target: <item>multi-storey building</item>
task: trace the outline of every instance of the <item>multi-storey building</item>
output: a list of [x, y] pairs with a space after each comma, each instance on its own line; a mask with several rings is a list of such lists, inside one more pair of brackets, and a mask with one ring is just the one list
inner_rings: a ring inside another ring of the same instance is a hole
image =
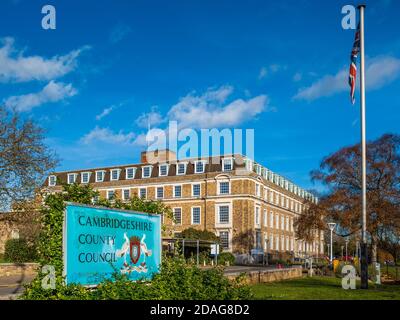
[[297, 240], [293, 225], [295, 218], [303, 212], [306, 201], [318, 201], [313, 195], [288, 180], [240, 154], [194, 159], [176, 159], [175, 153], [168, 151], [143, 152], [140, 164], [126, 165], [52, 173], [45, 182], [51, 192], [61, 191], [64, 183], [71, 184], [75, 183], [89, 184], [99, 192], [101, 198], [128, 200], [135, 195], [150, 200], [159, 200], [171, 207], [174, 216], [173, 220], [167, 218], [163, 219], [168, 229], [177, 236], [185, 229], [190, 227], [214, 232], [219, 237], [223, 248], [236, 254], [248, 253], [253, 249], [261, 249], [271, 254], [281, 254], [286, 253], [294, 256], [323, 254], [323, 233], [316, 233], [314, 241], [307, 243]]

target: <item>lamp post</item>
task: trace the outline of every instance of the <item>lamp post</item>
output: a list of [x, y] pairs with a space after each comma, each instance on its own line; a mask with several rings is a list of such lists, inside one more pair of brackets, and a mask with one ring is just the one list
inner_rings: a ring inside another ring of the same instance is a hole
[[333, 258], [333, 231], [336, 225], [337, 224], [333, 222], [330, 222], [329, 224], [328, 222], [328, 226], [331, 232], [330, 233], [330, 264], [332, 264]]
[[344, 259], [344, 247], [342, 244], [341, 248], [342, 258], [342, 262]]
[[346, 237], [345, 242], [345, 250], [346, 256], [345, 260], [347, 263], [348, 251], [348, 247], [349, 239], [350, 238]]

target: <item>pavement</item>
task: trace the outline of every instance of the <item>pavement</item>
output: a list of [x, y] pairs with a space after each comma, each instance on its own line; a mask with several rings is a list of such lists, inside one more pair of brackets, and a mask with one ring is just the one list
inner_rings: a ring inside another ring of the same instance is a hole
[[17, 298], [19, 295], [23, 293], [24, 289], [23, 284], [28, 283], [35, 277], [33, 276], [28, 276], [24, 275], [26, 276], [6, 276], [0, 277], [0, 300], [4, 300], [13, 299]]

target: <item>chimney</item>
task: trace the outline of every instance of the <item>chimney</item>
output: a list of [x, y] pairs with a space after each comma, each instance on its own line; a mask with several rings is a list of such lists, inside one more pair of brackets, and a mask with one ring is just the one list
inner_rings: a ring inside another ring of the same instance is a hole
[[172, 161], [176, 161], [176, 153], [168, 149], [161, 150], [155, 149], [157, 150], [149, 151], [145, 151], [141, 152], [141, 163], [146, 164], [153, 164], [167, 162]]

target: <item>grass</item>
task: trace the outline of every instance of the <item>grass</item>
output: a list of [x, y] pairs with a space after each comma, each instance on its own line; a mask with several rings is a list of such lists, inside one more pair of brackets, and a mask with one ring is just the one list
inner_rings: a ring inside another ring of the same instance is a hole
[[368, 290], [361, 290], [359, 282], [357, 282], [357, 290], [344, 290], [341, 286], [341, 279], [332, 277], [306, 277], [302, 278], [282, 281], [278, 282], [259, 284], [251, 286], [256, 299], [289, 300], [400, 300], [400, 285], [384, 285], [376, 286], [371, 283]]

